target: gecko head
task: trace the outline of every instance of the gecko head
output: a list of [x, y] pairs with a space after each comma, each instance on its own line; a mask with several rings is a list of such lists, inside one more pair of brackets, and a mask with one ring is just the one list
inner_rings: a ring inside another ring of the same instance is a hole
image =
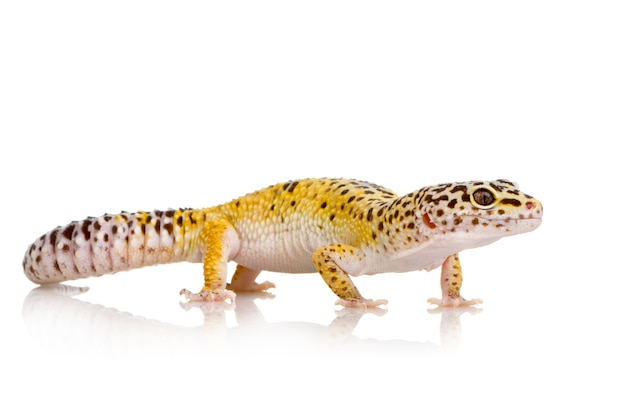
[[491, 240], [506, 236], [532, 231], [540, 225], [543, 212], [542, 204], [536, 199], [520, 191], [516, 184], [507, 180], [497, 180], [493, 181], [476, 181], [445, 184], [424, 188], [418, 192], [418, 209], [417, 213], [420, 234], [441, 237], [453, 235], [461, 239]]

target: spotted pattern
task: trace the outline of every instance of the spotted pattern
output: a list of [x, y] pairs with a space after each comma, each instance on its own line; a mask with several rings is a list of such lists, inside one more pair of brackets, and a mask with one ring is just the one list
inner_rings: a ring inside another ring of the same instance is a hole
[[26, 276], [35, 283], [51, 283], [118, 272], [140, 267], [186, 260], [194, 255], [195, 240], [201, 227], [202, 213], [187, 209], [131, 213], [125, 212], [115, 215], [108, 214], [98, 217], [89, 217], [81, 221], [75, 221], [63, 227], [58, 227], [37, 239], [28, 249], [24, 258], [23, 265]]
[[353, 247], [340, 244], [334, 244], [322, 247], [315, 251], [312, 256], [314, 264], [331, 290], [341, 298], [351, 301], [361, 299], [361, 295], [354, 285], [346, 272], [336, 264], [342, 261], [345, 256], [359, 257], [357, 250]]
[[23, 265], [27, 277], [37, 283], [47, 283], [117, 272], [145, 266], [181, 261], [204, 262], [205, 280], [203, 291], [221, 292], [210, 299], [233, 298], [226, 290], [226, 263], [234, 260], [251, 277], [245, 286], [254, 287], [252, 280], [262, 270], [295, 273], [318, 272], [337, 296], [347, 302], [365, 302], [350, 279], [351, 275], [430, 269], [440, 266], [448, 256], [456, 255], [459, 251], [487, 244], [503, 237], [533, 230], [540, 224], [543, 208], [538, 200], [520, 191], [514, 183], [506, 180], [458, 182], [426, 187], [402, 196], [375, 184], [358, 180], [325, 178], [296, 180], [275, 185], [212, 208], [109, 214], [74, 222], [46, 233], [31, 245], [25, 255]]
[[[534, 198], [519, 191], [515, 184], [507, 180], [498, 180], [489, 182], [475, 182], [460, 184], [444, 184], [434, 187], [424, 188], [416, 193], [415, 198], [418, 209], [425, 214], [432, 223], [428, 228], [436, 229], [436, 234], [441, 236], [449, 233], [482, 234], [490, 233], [497, 234], [515, 234], [536, 228], [543, 215], [543, 209], [541, 203]], [[538, 220], [524, 222], [519, 220]]]

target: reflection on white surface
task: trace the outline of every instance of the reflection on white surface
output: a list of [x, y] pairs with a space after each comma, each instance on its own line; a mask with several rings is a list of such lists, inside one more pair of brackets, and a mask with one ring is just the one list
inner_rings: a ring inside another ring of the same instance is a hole
[[[361, 310], [342, 309], [336, 312], [336, 318], [326, 326], [307, 322], [289, 322], [269, 323], [264, 319], [262, 311], [255, 303], [255, 299], [269, 294], [252, 295], [240, 294], [235, 305], [223, 302], [212, 304], [181, 304], [185, 309], [200, 308], [204, 316], [204, 322], [201, 326], [189, 327], [166, 323], [80, 300], [80, 295], [87, 289], [65, 285], [54, 285], [34, 288], [26, 297], [23, 304], [23, 318], [28, 331], [41, 349], [51, 353], [73, 353], [108, 356], [140, 354], [211, 354], [242, 355], [247, 353], [277, 355], [287, 354], [291, 352], [321, 354], [341, 350], [354, 354], [366, 354], [379, 353], [389, 356], [401, 354], [411, 356], [426, 356], [456, 351], [461, 342], [460, 316], [465, 313], [475, 313], [480, 310], [471, 308], [432, 310], [441, 314], [440, 339], [421, 342], [406, 340], [382, 340], [356, 337], [353, 333], [363, 315], [370, 313], [384, 319], [385, 309]], [[226, 316], [233, 312], [237, 321], [235, 326], [228, 325]]]

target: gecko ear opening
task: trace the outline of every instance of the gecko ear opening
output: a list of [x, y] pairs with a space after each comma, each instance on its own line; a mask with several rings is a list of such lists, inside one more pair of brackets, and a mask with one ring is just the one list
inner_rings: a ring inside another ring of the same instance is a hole
[[426, 226], [432, 229], [436, 228], [436, 224], [433, 222], [428, 213], [424, 213], [422, 217], [423, 222], [427, 225]]

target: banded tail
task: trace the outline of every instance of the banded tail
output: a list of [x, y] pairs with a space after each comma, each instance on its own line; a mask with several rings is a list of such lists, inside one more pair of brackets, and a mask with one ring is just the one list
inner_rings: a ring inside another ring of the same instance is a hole
[[146, 266], [190, 260], [197, 261], [197, 257], [191, 253], [195, 245], [196, 230], [204, 218], [204, 212], [200, 210], [180, 209], [174, 210], [130, 213], [125, 212], [115, 215], [106, 214], [99, 217], [91, 217], [56, 228], [43, 235], [33, 243], [25, 253], [23, 264], [25, 274], [32, 281], [38, 284], [52, 283], [119, 272]]

